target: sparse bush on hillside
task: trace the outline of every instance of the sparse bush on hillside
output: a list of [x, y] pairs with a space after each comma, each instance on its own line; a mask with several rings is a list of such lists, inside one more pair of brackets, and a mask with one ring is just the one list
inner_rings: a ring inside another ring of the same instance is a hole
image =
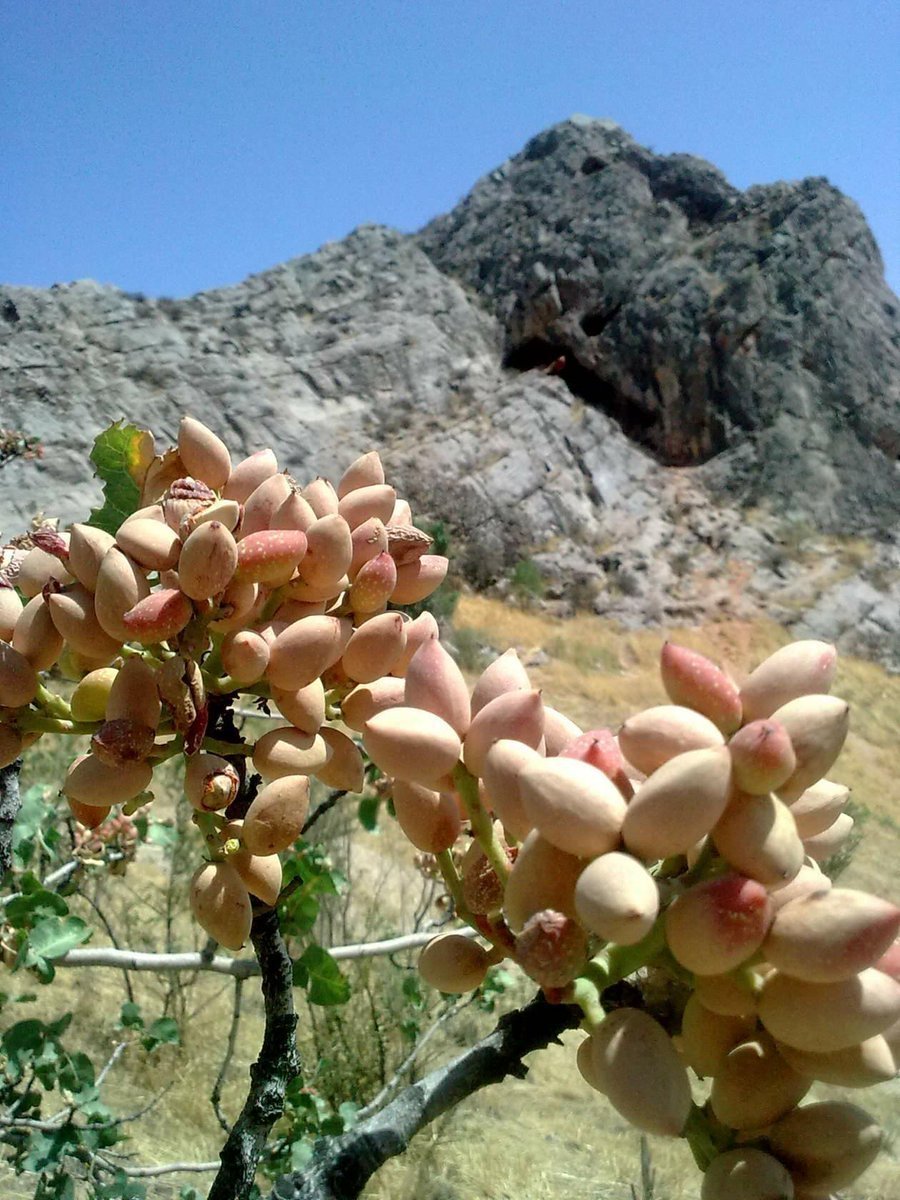
[[530, 558], [523, 558], [516, 563], [511, 574], [510, 581], [514, 598], [521, 602], [531, 602], [541, 599], [545, 590], [545, 584], [540, 570], [536, 563]]

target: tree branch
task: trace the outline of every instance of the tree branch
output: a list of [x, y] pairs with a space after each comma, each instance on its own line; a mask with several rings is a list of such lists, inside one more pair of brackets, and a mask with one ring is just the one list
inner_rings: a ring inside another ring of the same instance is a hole
[[445, 1066], [405, 1089], [382, 1110], [344, 1135], [317, 1140], [309, 1165], [303, 1171], [279, 1177], [270, 1195], [270, 1200], [356, 1200], [370, 1177], [390, 1158], [403, 1152], [417, 1132], [449, 1109], [485, 1086], [499, 1082], [509, 1075], [523, 1078], [528, 1070], [522, 1061], [525, 1055], [558, 1040], [563, 1031], [578, 1026], [583, 1016], [579, 1008], [568, 1005], [551, 1005], [540, 996], [524, 1008], [503, 1016], [493, 1032]]
[[243, 1200], [253, 1184], [257, 1166], [272, 1127], [282, 1114], [287, 1086], [300, 1071], [300, 1062], [295, 1036], [297, 1017], [293, 1003], [292, 964], [279, 929], [277, 911], [270, 909], [255, 916], [251, 932], [251, 938], [261, 970], [265, 1015], [265, 1033], [259, 1057], [250, 1070], [251, 1086], [243, 1108], [220, 1153], [221, 1166], [208, 1195], [208, 1200]]
[[19, 772], [22, 760], [17, 760], [0, 770], [0, 879], [4, 876], [11, 866], [12, 856], [12, 840], [14, 823], [21, 805], [21, 798], [19, 790]]
[[[55, 968], [99, 967], [158, 972], [181, 971], [206, 971], [244, 979], [261, 974], [259, 963], [252, 959], [239, 959], [223, 956], [207, 957], [201, 952], [163, 953], [143, 952], [107, 947], [76, 948], [54, 960]], [[423, 946], [436, 935], [434, 931], [401, 935], [390, 939], [333, 947], [328, 951], [335, 960], [347, 960], [389, 955]], [[456, 931], [462, 936], [476, 936], [475, 931], [464, 928]]]
[[215, 1171], [220, 1167], [219, 1161], [209, 1162], [178, 1162], [140, 1167], [130, 1167], [108, 1161], [99, 1155], [95, 1155], [94, 1160], [103, 1168], [112, 1172], [119, 1173], [131, 1178], [148, 1178], [157, 1177], [168, 1174], [193, 1173], [203, 1173]]

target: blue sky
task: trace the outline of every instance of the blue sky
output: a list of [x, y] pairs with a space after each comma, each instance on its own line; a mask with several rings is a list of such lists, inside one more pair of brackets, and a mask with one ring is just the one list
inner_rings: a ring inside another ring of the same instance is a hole
[[40, 285], [89, 277], [153, 295], [179, 296], [239, 279], [344, 235], [361, 222], [382, 222], [410, 231], [454, 204], [481, 175], [515, 152], [537, 131], [575, 112], [613, 118], [653, 150], [694, 152], [715, 162], [737, 186], [823, 174], [860, 203], [879, 241], [894, 289], [900, 286], [900, 5], [893, 0], [354, 0], [5, 0], [0, 10], [0, 282]]

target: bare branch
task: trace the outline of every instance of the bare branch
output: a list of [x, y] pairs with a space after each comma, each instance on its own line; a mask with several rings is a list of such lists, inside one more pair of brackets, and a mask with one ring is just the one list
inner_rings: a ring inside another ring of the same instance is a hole
[[244, 1106], [221, 1151], [221, 1166], [208, 1195], [208, 1200], [240, 1200], [248, 1193], [272, 1126], [283, 1113], [286, 1088], [299, 1072], [300, 1062], [295, 1033], [297, 1018], [293, 1003], [292, 964], [279, 929], [277, 911], [270, 909], [254, 916], [251, 937], [261, 970], [265, 1015], [265, 1032], [259, 1057], [250, 1070], [251, 1084]]
[[115, 1046], [109, 1058], [98, 1075], [95, 1082], [95, 1087], [99, 1090], [105, 1080], [124, 1052], [128, 1045], [127, 1041], [122, 1041]]
[[508, 1074], [523, 1078], [527, 1070], [522, 1060], [529, 1053], [558, 1040], [563, 1031], [578, 1026], [583, 1014], [577, 1006], [551, 1005], [540, 996], [524, 1008], [504, 1016], [492, 1033], [451, 1062], [405, 1089], [379, 1112], [341, 1136], [317, 1140], [309, 1165], [303, 1171], [279, 1177], [270, 1195], [270, 1200], [356, 1200], [370, 1177], [390, 1158], [402, 1153], [419, 1130], [484, 1086], [502, 1081]]
[[54, 960], [54, 968], [101, 967], [119, 969], [126, 968], [131, 971], [173, 972], [182, 971], [205, 971], [242, 978], [259, 975], [260, 971], [257, 962], [251, 959], [239, 959], [221, 956], [205, 960], [200, 952], [166, 953], [143, 952], [107, 947], [75, 949]]
[[[243, 979], [261, 974], [259, 964], [252, 959], [239, 959], [223, 956], [206, 958], [202, 952], [158, 953], [121, 950], [110, 947], [77, 948], [54, 960], [55, 968], [103, 967], [136, 971], [168, 972], [173, 971], [208, 971]], [[328, 951], [337, 961], [389, 955], [423, 946], [435, 936], [434, 931], [401, 935], [391, 939], [333, 947]], [[462, 936], [476, 936], [475, 931], [464, 928], [457, 931]]]
[[[337, 960], [344, 960], [389, 955], [408, 949], [414, 949], [424, 945], [436, 936], [435, 931], [406, 934], [390, 939], [334, 947], [328, 952]], [[462, 936], [475, 937], [477, 931], [466, 928], [462, 928], [456, 931]]]
[[219, 1161], [207, 1162], [180, 1162], [140, 1167], [130, 1167], [108, 1162], [99, 1155], [94, 1155], [94, 1162], [103, 1168], [133, 1178], [146, 1178], [157, 1177], [168, 1174], [187, 1173], [204, 1173], [218, 1170], [220, 1166]]

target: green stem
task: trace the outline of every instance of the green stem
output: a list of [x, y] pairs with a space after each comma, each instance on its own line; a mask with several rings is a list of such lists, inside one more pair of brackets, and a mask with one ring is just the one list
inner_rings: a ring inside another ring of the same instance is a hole
[[211, 738], [203, 738], [202, 749], [208, 752], [217, 754], [224, 757], [245, 756], [251, 756], [254, 750], [253, 746], [246, 743], [237, 743]]
[[167, 760], [182, 752], [184, 745], [184, 738], [180, 735], [165, 745], [156, 747], [151, 752], [148, 758], [152, 760], [154, 765]]
[[712, 1161], [734, 1144], [734, 1133], [716, 1120], [706, 1107], [700, 1107], [693, 1103], [686, 1123], [681, 1134], [687, 1141], [695, 1161], [700, 1170], [705, 1172]]
[[[761, 977], [754, 972], [751, 965], [745, 962], [729, 973], [739, 987], [750, 995], [755, 996], [760, 992], [761, 984]], [[759, 956], [753, 956], [762, 962], [763, 957], [760, 952]]]
[[649, 872], [657, 879], [664, 879], [680, 875], [684, 868], [685, 862], [685, 857], [681, 854], [670, 856], [663, 860], [654, 868]]
[[495, 962], [500, 962], [511, 954], [513, 947], [511, 936], [501, 920], [502, 929], [495, 929], [487, 917], [479, 918], [467, 906], [463, 893], [462, 880], [457, 870], [450, 850], [445, 850], [435, 855], [439, 869], [453, 900], [456, 916], [467, 924], [494, 947], [498, 954]]
[[168, 651], [158, 647], [158, 654], [144, 647], [136, 647], [125, 644], [121, 647], [120, 654], [122, 658], [139, 658], [155, 667], [161, 666], [167, 660], [175, 656], [174, 652]]
[[478, 788], [478, 781], [466, 768], [463, 764], [459, 762], [453, 772], [454, 782], [462, 799], [471, 824], [472, 830], [504, 888], [509, 877], [510, 869], [509, 860], [496, 832], [492, 820], [481, 804]]
[[457, 916], [472, 925], [472, 915], [469, 911], [464, 899], [462, 889], [462, 882], [452, 857], [450, 850], [444, 850], [435, 855], [442, 876], [453, 900]]
[[290, 598], [289, 593], [283, 588], [275, 588], [270, 594], [259, 616], [256, 620], [257, 625], [263, 624], [271, 619], [280, 606], [285, 600]]
[[[221, 643], [212, 646], [214, 647], [207, 655], [203, 663], [204, 678], [212, 681], [217, 679], [222, 668], [221, 651]], [[230, 677], [225, 676], [226, 679]]]
[[65, 719], [71, 719], [71, 708], [69, 703], [65, 698], [54, 693], [39, 682], [35, 699], [47, 716]]
[[712, 876], [724, 869], [724, 862], [719, 858], [711, 838], [707, 837], [705, 844], [693, 866], [681, 876], [679, 882], [685, 887], [689, 887], [694, 884]]
[[613, 984], [632, 975], [638, 970], [654, 961], [665, 948], [665, 932], [663, 916], [661, 914], [650, 931], [640, 942], [626, 946], [611, 943], [587, 963], [580, 976], [589, 980], [597, 989], [600, 994]]
[[236, 692], [242, 686], [229, 675], [219, 676], [210, 674], [205, 665], [202, 669], [202, 674], [205, 688], [207, 693], [221, 695]]
[[584, 1014], [583, 1029], [592, 1034], [600, 1025], [606, 1016], [601, 1003], [599, 990], [591, 980], [582, 975], [577, 978], [567, 987], [564, 998], [564, 1002], [580, 1005]]
[[43, 715], [32, 710], [25, 710], [20, 712], [16, 719], [17, 728], [23, 732], [33, 731], [57, 733], [71, 736], [78, 735], [91, 735], [99, 728], [102, 722], [76, 722], [71, 720]]
[[193, 816], [193, 820], [204, 838], [211, 861], [220, 862], [224, 860], [225, 853], [220, 834], [220, 830], [223, 822], [220, 814], [209, 812], [202, 812], [196, 811]]
[[216, 676], [208, 674], [204, 666], [202, 670], [204, 683], [207, 693], [211, 694], [224, 695], [238, 693], [270, 699], [270, 693], [268, 685], [263, 681], [253, 685], [243, 684], [235, 680], [230, 676]]

